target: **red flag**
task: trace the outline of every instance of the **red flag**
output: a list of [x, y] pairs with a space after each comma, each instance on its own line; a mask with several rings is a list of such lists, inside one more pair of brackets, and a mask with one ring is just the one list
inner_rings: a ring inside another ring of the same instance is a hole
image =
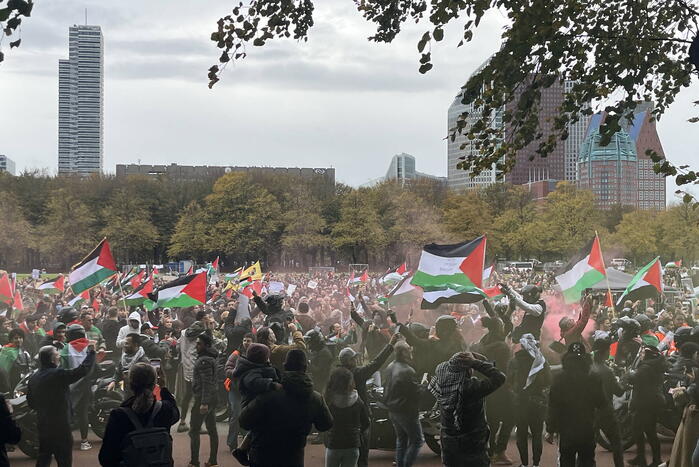
[[194, 266], [192, 265], [188, 271], [186, 275], [190, 275], [194, 274]]
[[3, 272], [0, 276], [0, 302], [8, 304], [12, 304], [14, 297], [9, 279], [7, 273]]
[[400, 275], [402, 275], [406, 273], [407, 271], [407, 265], [404, 261], [397, 269], [396, 272]]
[[260, 281], [254, 281], [251, 286], [252, 288], [256, 293], [256, 294], [260, 295], [262, 291], [262, 282]]
[[217, 258], [213, 261], [212, 266], [215, 271], [218, 271], [219, 267], [219, 256], [217, 256]]
[[133, 289], [135, 289], [139, 287], [145, 275], [145, 270], [140, 270], [140, 272], [135, 276], [131, 279], [130, 284]]
[[365, 270], [360, 278], [360, 281], [363, 282], [369, 282], [369, 278], [367, 270]]
[[605, 301], [604, 306], [607, 307], [614, 307], [614, 301], [613, 296], [611, 292], [611, 290], [607, 290], [606, 294], [605, 295]]
[[20, 310], [20, 311], [24, 310], [23, 302], [21, 296], [21, 295], [17, 289], [14, 294], [14, 301], [13, 306], [16, 310]]

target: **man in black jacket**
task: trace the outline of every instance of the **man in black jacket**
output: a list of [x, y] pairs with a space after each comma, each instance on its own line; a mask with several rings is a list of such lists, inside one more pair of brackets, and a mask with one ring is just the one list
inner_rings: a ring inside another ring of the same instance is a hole
[[605, 409], [607, 403], [601, 380], [590, 373], [591, 359], [583, 344], [577, 342], [570, 345], [568, 350], [562, 359], [562, 371], [554, 380], [549, 393], [549, 412], [546, 426], [548, 432], [547, 439], [551, 440], [554, 433], [560, 436], [559, 449], [561, 467], [593, 467], [595, 458], [595, 433], [594, 424], [596, 411]]
[[210, 444], [210, 452], [208, 465], [217, 465], [218, 437], [215, 415], [215, 410], [217, 399], [216, 376], [216, 360], [219, 353], [212, 347], [213, 339], [207, 331], [197, 336], [196, 347], [197, 358], [194, 364], [192, 383], [192, 387], [194, 403], [192, 409], [189, 432], [191, 453], [190, 465], [199, 466], [200, 429], [203, 421], [205, 423], [208, 433]]
[[36, 465], [42, 467], [51, 465], [51, 456], [55, 456], [57, 463], [59, 467], [65, 466], [70, 467], [72, 463], [72, 447], [73, 441], [70, 423], [72, 412], [69, 386], [87, 375], [95, 363], [95, 353], [94, 346], [90, 344], [86, 357], [78, 367], [70, 370], [59, 367], [60, 357], [56, 348], [52, 346], [43, 346], [39, 352], [39, 361], [40, 369], [29, 379], [27, 399], [30, 406], [37, 411], [39, 443], [39, 453]]
[[253, 438], [249, 454], [251, 467], [304, 467], [304, 449], [307, 437], [314, 425], [319, 432], [328, 431], [332, 426], [333, 421], [329, 410], [320, 394], [314, 391], [312, 383], [306, 372], [307, 366], [306, 353], [298, 349], [291, 349], [286, 356], [282, 378], [282, 391], [272, 391], [257, 397], [244, 408], [240, 417], [240, 426], [253, 432]]
[[396, 448], [395, 461], [398, 467], [411, 467], [415, 461], [420, 448], [425, 443], [419, 418], [420, 387], [417, 381], [416, 373], [410, 364], [412, 360], [412, 348], [403, 340], [394, 345], [396, 353], [394, 362], [389, 365], [387, 369], [384, 399], [384, 403], [388, 409], [390, 418], [396, 434]]
[[[358, 354], [351, 347], [347, 347], [340, 351], [338, 358], [341, 366], [349, 369], [352, 373], [354, 378], [355, 388], [360, 398], [369, 411], [370, 407], [368, 400], [366, 382], [374, 373], [380, 369], [391, 354], [395, 345], [400, 338], [400, 334], [394, 334], [390, 341], [376, 357], [365, 366], [358, 367], [356, 358]], [[363, 430], [360, 434], [360, 454], [358, 462], [358, 467], [364, 467], [368, 465], [368, 457], [370, 433], [370, 426], [367, 430]]]
[[[477, 358], [470, 352], [462, 352], [454, 355], [447, 361], [440, 364], [437, 368], [434, 376], [430, 382], [429, 388], [440, 404], [442, 456], [443, 464], [448, 467], [485, 467], [491, 464], [487, 453], [489, 430], [485, 415], [484, 398], [504, 384], [506, 378], [503, 372], [495, 368], [493, 364], [485, 361], [483, 357]], [[484, 375], [485, 379], [473, 376], [473, 369]]]

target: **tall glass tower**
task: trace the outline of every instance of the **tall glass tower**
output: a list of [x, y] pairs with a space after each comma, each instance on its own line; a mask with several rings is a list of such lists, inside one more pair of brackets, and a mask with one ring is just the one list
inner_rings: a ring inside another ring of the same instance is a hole
[[103, 163], [103, 118], [104, 94], [103, 81], [104, 71], [103, 48], [103, 38], [100, 26], [76, 25], [69, 28], [69, 60], [59, 60], [59, 97], [58, 174], [76, 174], [85, 175], [102, 172]]

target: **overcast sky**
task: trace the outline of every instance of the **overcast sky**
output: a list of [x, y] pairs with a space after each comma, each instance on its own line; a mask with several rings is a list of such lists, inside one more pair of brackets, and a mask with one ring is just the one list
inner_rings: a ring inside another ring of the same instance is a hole
[[[315, 23], [308, 42], [272, 41], [264, 48], [249, 48], [248, 58], [228, 68], [212, 91], [207, 88], [207, 68], [216, 62], [219, 51], [209, 39], [218, 18], [228, 13], [234, 2], [165, 0], [105, 2], [101, 0], [36, 2], [31, 18], [24, 19], [21, 48], [9, 51], [5, 43], [5, 61], [0, 66], [1, 109], [0, 114], [0, 151], [16, 161], [19, 170], [31, 168], [57, 169], [57, 60], [68, 57], [68, 27], [73, 24], [83, 24], [86, 7], [89, 24], [101, 25], [105, 42], [104, 170], [113, 174], [116, 163], [158, 163], [335, 167], [338, 180], [355, 186], [385, 174], [391, 156], [404, 151], [416, 157], [418, 171], [446, 176], [446, 112], [453, 98], [472, 71], [498, 48], [504, 18], [496, 13], [486, 18], [472, 43], [457, 49], [460, 25], [447, 30], [445, 40], [432, 48], [434, 69], [426, 75], [419, 75], [416, 43], [424, 29], [409, 24], [394, 43], [377, 45], [366, 40], [373, 30], [359, 15], [352, 0], [316, 0]], [[667, 157], [675, 163], [693, 163], [697, 152], [697, 127], [685, 122], [698, 111], [691, 103], [699, 98], [699, 87], [696, 83], [681, 94], [658, 126]], [[675, 188], [668, 182], [668, 200]]]

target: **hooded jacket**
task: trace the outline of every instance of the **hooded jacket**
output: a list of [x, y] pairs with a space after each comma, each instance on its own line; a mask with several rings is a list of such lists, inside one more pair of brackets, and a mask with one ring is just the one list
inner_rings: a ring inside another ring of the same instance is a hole
[[240, 424], [242, 428], [253, 431], [253, 435], [249, 454], [250, 464], [268, 467], [302, 467], [304, 463], [304, 450], [307, 437], [314, 425], [319, 432], [327, 431], [333, 424], [332, 416], [321, 395], [314, 391], [310, 378], [304, 372], [285, 372], [282, 376], [283, 390], [269, 392], [256, 398], [243, 409], [240, 416]]
[[353, 390], [349, 394], [341, 395], [335, 395], [327, 399], [327, 403], [333, 419], [333, 427], [326, 433], [324, 441], [325, 446], [329, 449], [351, 449], [360, 447], [360, 433], [369, 427], [370, 423], [368, 410], [366, 406], [359, 396], [357, 391]]
[[180, 356], [184, 378], [187, 381], [191, 382], [193, 377], [193, 372], [195, 359], [196, 343], [196, 338], [205, 331], [204, 323], [196, 321], [183, 332], [178, 341], [179, 354]]
[[218, 353], [214, 348], [210, 347], [197, 356], [193, 369], [192, 383], [193, 397], [201, 405], [207, 405], [211, 408], [215, 407], [217, 400], [216, 375], [216, 360]]
[[455, 329], [448, 330], [448, 323], [438, 320], [436, 324], [438, 340], [429, 339], [425, 339], [418, 337], [405, 325], [400, 324], [399, 331], [405, 338], [408, 344], [412, 346], [416, 355], [425, 355], [424, 366], [416, 368], [419, 375], [426, 372], [430, 376], [434, 375], [436, 367], [441, 363], [448, 360], [455, 354], [465, 350], [465, 346], [461, 337]]
[[232, 380], [239, 390], [242, 397], [241, 405], [245, 406], [254, 398], [273, 389], [273, 383], [279, 383], [282, 379], [279, 371], [268, 363], [260, 364], [252, 362], [244, 356], [240, 356], [237, 360], [236, 366], [232, 373]]
[[[133, 333], [140, 334], [141, 323], [141, 319], [140, 315], [136, 310], [129, 315], [128, 319], [127, 324], [120, 329], [116, 341], [116, 345], [120, 350], [122, 347], [127, 335]], [[134, 320], [138, 321], [138, 327], [133, 329], [130, 325], [130, 320]]]
[[628, 381], [633, 387], [630, 404], [630, 410], [634, 411], [654, 409], [659, 411], [664, 405], [663, 387], [664, 375], [667, 368], [667, 364], [664, 357], [660, 356], [655, 358], [646, 358], [640, 361], [636, 370], [628, 374]]

